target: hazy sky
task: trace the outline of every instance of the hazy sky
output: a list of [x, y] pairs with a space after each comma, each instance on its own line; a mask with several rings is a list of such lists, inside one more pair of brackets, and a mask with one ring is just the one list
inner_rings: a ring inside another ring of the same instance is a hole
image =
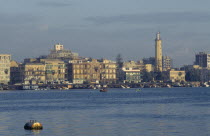
[[37, 57], [41, 55], [47, 55], [54, 44], [60, 42], [66, 48], [78, 53], [82, 56], [97, 58], [105, 58], [115, 60], [117, 54], [121, 53], [124, 60], [139, 60], [145, 57], [155, 56], [154, 45], [155, 34], [160, 30], [163, 43], [163, 55], [167, 55], [173, 58], [175, 65], [179, 66], [185, 64], [192, 64], [194, 60], [194, 54], [203, 51], [210, 53], [210, 0], [126, 0], [0, 0], [0, 53], [7, 53], [12, 54], [12, 58], [17, 61], [21, 61], [25, 58], [30, 57]]

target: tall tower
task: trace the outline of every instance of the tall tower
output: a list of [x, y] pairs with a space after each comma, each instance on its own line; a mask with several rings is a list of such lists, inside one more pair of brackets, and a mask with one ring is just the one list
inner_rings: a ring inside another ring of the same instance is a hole
[[156, 35], [155, 44], [155, 70], [158, 72], [162, 72], [162, 68], [163, 70], [162, 65], [162, 41], [160, 37], [160, 33], [159, 31]]

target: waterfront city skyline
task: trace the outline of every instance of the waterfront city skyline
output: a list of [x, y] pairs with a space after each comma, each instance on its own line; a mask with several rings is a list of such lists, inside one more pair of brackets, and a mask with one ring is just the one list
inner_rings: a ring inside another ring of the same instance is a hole
[[105, 58], [115, 60], [118, 53], [122, 54], [124, 60], [137, 60], [155, 55], [155, 34], [160, 30], [163, 43], [163, 54], [173, 58], [175, 66], [187, 64], [193, 64], [195, 53], [203, 51], [210, 52], [210, 33], [208, 29], [210, 20], [209, 7], [210, 1], [204, 0], [202, 2], [189, 0], [183, 0], [173, 1], [161, 0], [157, 1], [153, 0], [148, 1], [130, 0], [101, 1], [93, 0], [89, 1], [75, 0], [62, 0], [58, 1], [52, 0], [40, 1], [42, 0], [30, 1], [20, 0], [18, 1], [5, 1], [0, 3], [0, 15], [1, 19], [0, 28], [1, 53], [10, 54], [14, 60], [21, 61], [25, 58], [32, 58], [47, 54], [54, 44], [60, 42], [66, 48], [78, 53], [82, 56], [97, 58]]

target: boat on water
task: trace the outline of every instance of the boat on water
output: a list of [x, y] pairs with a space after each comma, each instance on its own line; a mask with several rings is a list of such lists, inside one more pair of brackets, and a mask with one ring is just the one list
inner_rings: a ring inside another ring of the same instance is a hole
[[103, 88], [99, 90], [101, 91], [99, 92], [105, 92], [109, 91], [105, 88]]
[[136, 89], [136, 92], [140, 92], [142, 90], [140, 89]]

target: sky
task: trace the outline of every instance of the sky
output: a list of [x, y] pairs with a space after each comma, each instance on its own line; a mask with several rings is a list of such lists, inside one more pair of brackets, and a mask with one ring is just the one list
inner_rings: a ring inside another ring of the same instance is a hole
[[48, 55], [54, 44], [59, 43], [63, 44], [64, 48], [79, 53], [80, 56], [96, 58], [104, 58], [114, 60], [119, 53], [122, 55], [124, 61], [131, 60], [137, 61], [141, 59], [155, 56], [155, 37], [157, 32], [160, 31], [162, 40], [163, 51], [163, 55], [173, 58], [174, 66], [180, 66], [188, 64], [193, 64], [196, 53], [203, 52], [210, 53], [210, 0], [204, 0], [200, 1], [196, 0], [178, 0], [174, 1], [170, 0], [0, 0], [0, 54], [11, 54], [13, 60], [20, 62], [25, 58], [35, 58], [41, 55]]

